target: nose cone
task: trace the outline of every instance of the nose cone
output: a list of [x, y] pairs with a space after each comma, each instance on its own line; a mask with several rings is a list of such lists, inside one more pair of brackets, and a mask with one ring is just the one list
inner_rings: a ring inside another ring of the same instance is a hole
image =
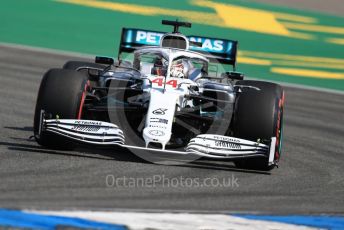
[[162, 149], [165, 149], [166, 144], [167, 144], [171, 137], [171, 131], [170, 131], [167, 129], [162, 128], [158, 127], [146, 127], [143, 131], [143, 137], [145, 141], [147, 148], [149, 143], [159, 143], [162, 145]]

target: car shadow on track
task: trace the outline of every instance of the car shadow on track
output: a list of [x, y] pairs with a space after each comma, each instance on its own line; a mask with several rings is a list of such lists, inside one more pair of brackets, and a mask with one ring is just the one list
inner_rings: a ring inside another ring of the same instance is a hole
[[8, 126], [4, 126], [5, 129], [9, 129], [17, 131], [24, 131], [33, 132], [33, 127], [26, 126], [24, 127], [18, 127]]
[[270, 172], [255, 170], [243, 169], [235, 167], [237, 166], [225, 164], [229, 162], [227, 161], [211, 161], [203, 159], [186, 164], [187, 165], [178, 165], [181, 167], [196, 168], [203, 169], [222, 170], [236, 172], [248, 173], [252, 174], [256, 174], [271, 175], [271, 173]]

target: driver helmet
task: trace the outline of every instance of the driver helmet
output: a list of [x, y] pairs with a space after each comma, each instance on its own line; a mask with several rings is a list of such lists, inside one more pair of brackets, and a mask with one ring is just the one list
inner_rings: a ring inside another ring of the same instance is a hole
[[181, 59], [179, 60], [177, 60], [172, 63], [171, 69], [170, 73], [171, 77], [182, 78], [187, 78], [188, 68], [188, 63], [185, 61]]

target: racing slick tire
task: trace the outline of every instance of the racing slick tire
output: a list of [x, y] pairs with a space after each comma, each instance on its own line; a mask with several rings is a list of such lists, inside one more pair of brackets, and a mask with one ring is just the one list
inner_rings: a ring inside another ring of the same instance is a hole
[[[251, 86], [257, 88], [249, 88], [243, 87], [242, 92], [238, 93], [237, 101], [235, 105], [233, 121], [233, 135], [236, 137], [253, 141], [260, 141], [262, 142], [271, 140], [271, 137], [276, 137], [276, 144], [274, 160], [277, 163], [280, 157], [282, 144], [283, 118], [284, 92], [280, 85], [268, 82], [246, 80], [244, 81], [239, 81], [235, 84], [238, 86]], [[253, 157], [255, 158], [247, 158], [234, 161], [235, 165], [240, 168], [259, 170], [268, 171], [274, 168], [274, 165], [269, 166], [269, 161], [268, 157], [263, 157], [259, 158]]]
[[107, 66], [104, 65], [90, 62], [74, 61], [68, 61], [63, 65], [63, 69], [76, 70], [81, 67], [89, 67], [103, 69]]
[[98, 83], [99, 77], [97, 74], [95, 76], [91, 74], [90, 73], [87, 69], [84, 69], [78, 70], [78, 68], [83, 67], [88, 67], [92, 68], [101, 69], [102, 70], [106, 68], [106, 65], [104, 65], [96, 63], [79, 61], [68, 61], [63, 65], [63, 69], [73, 70], [77, 70], [78, 72], [82, 73], [87, 77], [90, 82], [91, 87], [95, 87], [99, 86], [99, 81]]
[[80, 119], [82, 112], [82, 108], [88, 84], [87, 77], [83, 74], [73, 70], [61, 69], [51, 69], [45, 73], [41, 82], [37, 98], [34, 119], [34, 135], [38, 143], [42, 146], [57, 149], [67, 149], [69, 150], [74, 148], [75, 144], [65, 138], [49, 132], [42, 132], [39, 136], [39, 131], [41, 111], [44, 110], [45, 114], [51, 118], [70, 119]]

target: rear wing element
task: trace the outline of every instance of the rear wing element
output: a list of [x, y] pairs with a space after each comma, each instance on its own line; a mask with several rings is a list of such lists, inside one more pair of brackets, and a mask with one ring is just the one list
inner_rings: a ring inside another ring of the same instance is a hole
[[[233, 40], [221, 39], [205, 37], [195, 36], [185, 36], [188, 38], [190, 46], [189, 45], [189, 50], [201, 53], [205, 56], [212, 61], [217, 61], [223, 64], [227, 64], [232, 65], [234, 68], [236, 64], [236, 59], [238, 42]], [[131, 52], [143, 46], [159, 47], [161, 38], [166, 33], [162, 32], [145, 30], [139, 29], [123, 28], [122, 31], [121, 40], [119, 50], [119, 55], [123, 52]]]

